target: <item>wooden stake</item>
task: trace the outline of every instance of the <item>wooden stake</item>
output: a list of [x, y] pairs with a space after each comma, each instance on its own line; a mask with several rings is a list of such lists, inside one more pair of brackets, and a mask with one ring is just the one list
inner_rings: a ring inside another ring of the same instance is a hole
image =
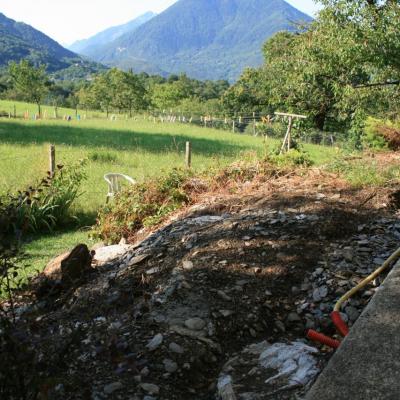
[[256, 127], [255, 112], [253, 112], [253, 135], [256, 136], [257, 136]]
[[287, 142], [288, 140], [287, 150], [289, 151], [291, 147], [291, 132], [293, 124], [293, 118], [291, 117], [289, 117], [288, 135]]
[[191, 168], [192, 154], [192, 149], [191, 144], [190, 142], [186, 142], [186, 155], [185, 159], [186, 165], [187, 168]]
[[50, 176], [53, 177], [55, 172], [55, 147], [54, 145], [50, 145], [49, 150], [49, 168]]

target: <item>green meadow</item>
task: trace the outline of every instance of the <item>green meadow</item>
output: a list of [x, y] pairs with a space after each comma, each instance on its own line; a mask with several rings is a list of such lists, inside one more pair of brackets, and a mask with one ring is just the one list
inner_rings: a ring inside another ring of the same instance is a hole
[[[124, 116], [117, 116], [117, 120], [106, 119], [102, 114], [87, 114], [85, 119], [68, 121], [61, 119], [56, 120], [52, 118], [53, 107], [47, 107], [48, 120], [25, 120], [22, 116], [27, 109], [33, 114], [36, 109], [34, 105], [19, 103], [0, 101], [0, 111], [11, 109], [16, 105], [18, 118], [0, 118], [0, 193], [14, 192], [33, 184], [46, 175], [49, 163], [48, 149], [50, 144], [56, 145], [56, 163], [67, 165], [86, 159], [85, 169], [87, 178], [82, 189], [83, 193], [76, 202], [73, 212], [83, 216], [82, 225], [89, 225], [94, 222], [97, 210], [105, 201], [107, 186], [103, 178], [104, 174], [112, 172], [126, 174], [139, 181], [165, 173], [175, 167], [185, 167], [185, 142], [190, 141], [193, 149], [192, 167], [195, 171], [200, 172], [216, 167], [222, 167], [242, 158], [261, 156], [267, 151], [269, 146], [276, 146], [278, 142], [269, 138], [265, 144], [262, 138], [232, 132], [200, 127], [188, 124], [155, 122], [142, 115], [127, 120]], [[32, 254], [32, 263], [44, 263], [51, 257], [71, 247], [78, 241], [87, 241], [87, 233], [75, 227], [69, 232], [56, 233], [33, 238], [26, 250]], [[317, 165], [331, 161], [337, 152], [334, 148], [311, 145], [303, 145]], [[58, 109], [59, 115], [75, 115], [75, 110]], [[84, 111], [79, 111], [80, 115], [84, 115]]]

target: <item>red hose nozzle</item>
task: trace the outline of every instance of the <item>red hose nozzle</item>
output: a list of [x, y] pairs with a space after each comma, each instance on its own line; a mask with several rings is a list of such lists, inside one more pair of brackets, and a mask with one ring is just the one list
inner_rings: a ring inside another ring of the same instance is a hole
[[340, 344], [341, 343], [337, 340], [331, 338], [313, 330], [309, 330], [307, 333], [307, 337], [312, 340], [323, 344], [335, 349], [339, 348]]
[[332, 321], [341, 335], [345, 337], [349, 334], [349, 329], [347, 325], [343, 320], [339, 311], [333, 311], [331, 315], [331, 317]]

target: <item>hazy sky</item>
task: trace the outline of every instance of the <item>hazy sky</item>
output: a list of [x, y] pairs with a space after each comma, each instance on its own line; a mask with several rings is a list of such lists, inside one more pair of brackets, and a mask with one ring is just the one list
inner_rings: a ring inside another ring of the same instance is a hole
[[[96, 33], [109, 27], [127, 22], [148, 11], [160, 12], [176, 2], [176, 0], [55, 0], [0, 0], [0, 11], [10, 18], [29, 24], [63, 44], [69, 44], [76, 40], [89, 37]], [[297, 8], [311, 15], [317, 10], [313, 0], [286, 0]]]

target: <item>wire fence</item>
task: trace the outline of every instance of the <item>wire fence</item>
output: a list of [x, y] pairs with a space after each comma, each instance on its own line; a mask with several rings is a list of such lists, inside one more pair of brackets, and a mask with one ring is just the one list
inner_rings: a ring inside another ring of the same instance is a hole
[[[129, 110], [118, 110], [110, 109], [107, 113], [96, 110], [87, 110], [79, 109], [73, 110], [47, 106], [43, 106], [44, 111], [41, 116], [31, 110], [23, 110], [14, 106], [7, 111], [0, 111], [0, 117], [11, 119], [28, 120], [63, 120], [68, 122], [75, 121], [98, 120], [121, 121], [145, 121], [157, 124], [188, 124], [206, 128], [212, 128], [242, 134], [257, 136], [280, 138], [284, 136], [285, 130], [284, 124], [288, 122], [287, 117], [278, 117], [265, 112], [219, 112], [207, 113], [194, 110], [167, 110], [153, 109], [142, 112], [136, 112], [131, 116]], [[302, 123], [298, 128], [294, 125], [294, 137], [302, 142], [330, 146], [340, 146], [344, 140], [343, 134], [336, 132], [326, 132], [305, 128]]]

